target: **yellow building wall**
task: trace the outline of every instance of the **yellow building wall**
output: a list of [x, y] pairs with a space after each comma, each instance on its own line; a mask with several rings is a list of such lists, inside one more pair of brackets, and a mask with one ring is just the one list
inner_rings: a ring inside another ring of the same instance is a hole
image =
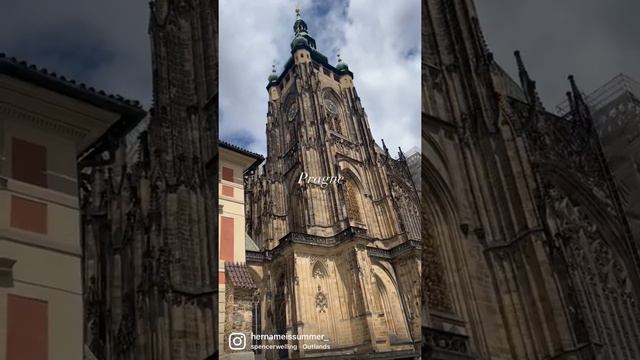
[[[7, 338], [8, 294], [47, 302], [47, 351], [49, 360], [74, 360], [83, 358], [83, 310], [79, 205], [77, 180], [77, 155], [85, 146], [93, 141], [117, 119], [118, 115], [62, 95], [0, 74], [0, 97], [4, 100], [0, 105], [0, 257], [15, 260], [12, 270], [13, 286], [0, 287], [0, 360], [7, 360]], [[12, 178], [13, 161], [12, 146], [14, 137], [46, 148], [46, 166], [47, 188], [20, 181]], [[46, 233], [31, 232], [11, 226], [12, 195], [46, 205]]]
[[[233, 219], [234, 227], [233, 262], [245, 262], [245, 219], [243, 171], [255, 160], [224, 148], [219, 148], [219, 194], [219, 217], [229, 217]], [[224, 338], [225, 308], [225, 286], [224, 282], [220, 282], [218, 287], [219, 293], [219, 302], [218, 306], [219, 312], [218, 323], [219, 335], [219, 349], [223, 352], [224, 346], [224, 342], [228, 340]], [[233, 170], [233, 181], [223, 180], [222, 174], [225, 167]], [[233, 196], [223, 195], [223, 186], [229, 187], [233, 188]], [[219, 259], [218, 269], [219, 273], [224, 274], [224, 268], [225, 260]], [[219, 226], [219, 239], [221, 239], [221, 226]]]

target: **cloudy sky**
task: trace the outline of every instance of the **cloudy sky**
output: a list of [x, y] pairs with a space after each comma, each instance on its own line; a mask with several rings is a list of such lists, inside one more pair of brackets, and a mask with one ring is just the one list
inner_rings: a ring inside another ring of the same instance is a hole
[[[563, 99], [567, 86], [566, 76], [572, 73], [585, 91], [593, 90], [622, 71], [640, 82], [640, 46], [637, 38], [640, 33], [640, 2], [636, 0], [477, 0], [476, 4], [486, 39], [498, 62], [516, 77], [512, 50], [521, 50], [530, 72], [537, 81], [540, 94], [550, 110]], [[151, 96], [151, 73], [147, 30], [148, 0], [3, 0], [0, 9], [0, 52], [17, 57], [96, 87], [150, 104]], [[377, 140], [384, 137], [390, 146], [407, 148], [417, 143], [415, 137], [419, 117], [414, 85], [419, 77], [415, 71], [418, 62], [413, 53], [419, 34], [417, 0], [395, 1], [371, 0], [303, 0], [300, 4], [319, 49], [334, 62], [337, 48], [355, 74], [356, 84]], [[221, 50], [235, 47], [241, 51], [225, 51], [221, 57], [221, 104], [223, 108], [222, 136], [257, 150], [264, 149], [264, 125], [266, 109], [266, 81], [273, 59], [281, 67], [289, 54], [295, 2], [282, 0], [260, 1], [221, 0]], [[231, 83], [230, 76], [239, 81]], [[238, 107], [237, 99], [243, 100]]]
[[329, 58], [329, 62], [335, 65], [337, 50], [355, 75], [355, 85], [367, 114], [374, 137], [379, 142], [383, 137], [388, 147], [396, 152], [399, 145], [405, 150], [419, 145], [420, 123], [420, 25], [420, 0], [340, 0], [336, 1], [316, 0], [276, 0], [266, 1], [244, 0], [220, 0], [220, 79], [221, 137], [256, 151], [266, 152], [265, 129], [268, 95], [265, 87], [274, 59], [279, 72], [291, 55], [290, 50], [296, 6], [301, 6], [303, 19], [308, 23], [309, 32], [316, 40], [318, 50]]
[[151, 98], [151, 78], [149, 44], [147, 33], [148, 11], [148, 1], [142, 0], [0, 0], [0, 52], [13, 56], [90, 85], [137, 100], [149, 105]]
[[569, 88], [567, 76], [573, 74], [583, 92], [590, 93], [621, 72], [640, 82], [640, 1], [634, 0], [476, 0], [476, 6], [486, 40], [497, 61], [517, 80], [517, 73], [513, 51], [519, 49], [531, 75], [537, 83], [538, 90], [547, 109], [554, 111], [557, 104], [565, 99], [565, 93]]

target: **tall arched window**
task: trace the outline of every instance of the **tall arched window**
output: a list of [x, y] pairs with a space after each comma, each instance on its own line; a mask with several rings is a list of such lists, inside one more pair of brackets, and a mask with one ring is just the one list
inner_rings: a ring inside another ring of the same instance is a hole
[[380, 301], [379, 304], [381, 308], [379, 310], [383, 313], [387, 329], [389, 334], [396, 334], [397, 332], [394, 321], [393, 314], [387, 292], [385, 287], [381, 279], [377, 276], [375, 276], [375, 282]]
[[327, 272], [324, 266], [321, 261], [317, 261], [313, 267], [312, 274], [314, 284], [314, 288], [318, 288], [315, 295], [315, 303], [318, 314], [326, 314], [328, 309], [327, 287], [325, 281], [327, 277]]
[[331, 90], [325, 92], [323, 99], [323, 105], [328, 125], [331, 130], [347, 138], [350, 138], [353, 131], [352, 127], [347, 119], [348, 119], [348, 114], [345, 110], [340, 99], [340, 96]]
[[401, 219], [404, 226], [404, 230], [409, 238], [415, 240], [419, 240], [422, 238], [421, 233], [420, 212], [412, 194], [411, 190], [407, 186], [403, 185], [398, 181], [392, 180], [391, 185], [392, 194], [397, 204]]
[[[287, 334], [286, 304], [286, 299], [287, 295], [286, 288], [286, 282], [283, 274], [281, 274], [277, 281], [276, 292], [274, 301], [275, 309], [275, 329], [277, 334]], [[281, 339], [282, 340], [277, 340], [277, 344], [281, 346], [280, 350], [278, 352], [281, 358], [288, 358], [288, 351], [284, 345], [287, 344], [287, 340]]]
[[282, 109], [282, 120], [280, 123], [281, 129], [284, 139], [284, 151], [289, 150], [297, 140], [297, 122], [296, 120], [299, 116], [299, 106], [295, 98], [292, 94], [287, 100], [284, 105]]
[[346, 205], [347, 213], [348, 218], [356, 222], [362, 223], [363, 221], [361, 213], [360, 197], [359, 190], [352, 179], [348, 179], [345, 181], [344, 192], [344, 196]]
[[333, 313], [334, 310], [331, 304], [332, 298], [331, 285], [332, 283], [329, 279], [328, 265], [326, 259], [320, 258], [313, 258], [311, 264], [311, 289], [313, 298], [313, 302], [315, 306], [315, 326], [318, 327], [314, 330], [319, 334], [324, 334], [327, 341], [335, 341], [335, 316]]
[[287, 214], [289, 222], [289, 232], [305, 232], [306, 218], [305, 220], [306, 212], [304, 202], [305, 202], [302, 190], [299, 186], [295, 185], [292, 191], [291, 189], [290, 197], [289, 210]]
[[396, 340], [409, 338], [409, 332], [408, 323], [404, 313], [402, 303], [399, 292], [394, 282], [387, 272], [377, 265], [373, 267], [372, 281], [375, 311], [379, 314], [378, 318], [383, 321], [378, 324], [384, 326], [391, 341]]

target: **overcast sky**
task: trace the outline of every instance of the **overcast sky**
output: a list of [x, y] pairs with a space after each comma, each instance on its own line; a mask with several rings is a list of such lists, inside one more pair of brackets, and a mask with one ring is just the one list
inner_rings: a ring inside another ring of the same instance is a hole
[[302, 18], [307, 22], [309, 34], [315, 38], [318, 50], [328, 57], [330, 63], [336, 65], [338, 48], [343, 61], [347, 62], [355, 77], [355, 85], [367, 114], [374, 138], [379, 142], [382, 137], [395, 155], [398, 145], [405, 150], [419, 145], [420, 127], [420, 55], [420, 0], [340, 0], [336, 1], [286, 0], [257, 1], [253, 0], [220, 0], [220, 81], [221, 137], [265, 154], [266, 146], [265, 128], [268, 96], [265, 87], [274, 59], [279, 73], [291, 54], [290, 49], [296, 4], [302, 9]]
[[514, 78], [518, 80], [513, 51], [520, 50], [531, 76], [536, 80], [538, 91], [547, 109], [554, 111], [557, 104], [563, 101], [569, 86], [567, 75], [573, 74], [582, 91], [590, 93], [621, 72], [640, 82], [640, 1], [634, 0], [476, 0], [476, 6], [486, 40], [496, 59]]
[[[561, 102], [568, 87], [566, 76], [573, 73], [583, 90], [590, 92], [622, 71], [640, 82], [640, 48], [638, 44], [640, 0], [477, 0], [476, 4], [485, 37], [498, 62], [517, 79], [512, 52], [520, 49], [548, 110]], [[102, 89], [150, 104], [151, 88], [149, 45], [147, 32], [148, 4], [147, 0], [3, 0], [0, 9], [0, 51]], [[419, 116], [414, 84], [419, 78], [419, 62], [413, 53], [419, 34], [418, 0], [393, 1], [373, 0], [305, 0], [300, 3], [311, 34], [316, 38], [318, 47], [335, 65], [335, 53], [338, 48], [354, 73], [356, 86], [369, 117], [375, 139], [384, 138], [391, 149], [417, 144]], [[266, 108], [266, 81], [271, 63], [275, 58], [280, 70], [289, 55], [295, 0], [251, 1], [221, 0], [221, 67], [222, 136], [259, 151], [264, 148], [264, 127]]]
[[142, 0], [0, 0], [0, 52], [13, 56], [48, 69], [69, 78], [84, 82], [92, 86], [149, 104], [151, 99], [151, 78], [149, 44], [147, 32], [148, 18], [148, 1]]

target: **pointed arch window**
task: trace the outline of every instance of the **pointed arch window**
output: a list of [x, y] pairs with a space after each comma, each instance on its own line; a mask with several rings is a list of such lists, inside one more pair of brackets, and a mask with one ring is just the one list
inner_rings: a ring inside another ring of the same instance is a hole
[[313, 278], [316, 279], [323, 279], [327, 276], [327, 271], [324, 265], [319, 261], [317, 261], [313, 267], [312, 274]]
[[386, 288], [379, 276], [375, 275], [375, 282], [377, 293], [379, 297], [378, 301], [379, 311], [384, 314], [385, 323], [388, 330], [390, 334], [397, 334], [397, 330], [395, 325], [395, 321], [388, 293]]
[[305, 218], [306, 214], [304, 208], [303, 201], [304, 203], [304, 198], [302, 193], [302, 189], [298, 188], [293, 190], [291, 195], [290, 202], [289, 220], [290, 228], [289, 230], [295, 232], [304, 232], [305, 226]]
[[295, 118], [297, 114], [298, 109], [296, 105], [295, 104], [291, 104], [288, 109], [287, 112], [287, 117], [288, 121], [293, 121]]
[[[287, 285], [284, 273], [282, 273], [278, 279], [276, 286], [276, 292], [274, 301], [275, 313], [275, 317], [274, 322], [276, 333], [281, 334], [287, 334]], [[280, 357], [285, 358], [288, 356], [288, 352], [284, 346], [288, 343], [286, 339], [276, 340], [276, 344], [283, 346], [279, 351]]]
[[362, 222], [361, 212], [359, 198], [359, 191], [357, 187], [352, 179], [348, 179], [345, 183], [344, 194], [347, 212], [348, 217], [352, 220], [358, 222]]
[[326, 113], [330, 128], [334, 131], [342, 135], [346, 135], [342, 122], [342, 118], [340, 112], [339, 102], [334, 95], [327, 95], [324, 99], [324, 105]]
[[327, 313], [328, 306], [327, 283], [326, 281], [328, 276], [327, 270], [323, 260], [317, 259], [315, 263], [312, 268], [312, 277], [314, 284], [317, 288], [317, 291], [315, 295], [315, 300], [316, 308], [319, 313]]
[[335, 279], [332, 279], [335, 270], [330, 270], [332, 265], [327, 258], [320, 256], [311, 256], [309, 259], [309, 268], [311, 276], [303, 287], [307, 289], [310, 303], [314, 305], [315, 309], [314, 314], [309, 314], [309, 320], [313, 325], [315, 331], [320, 334], [324, 334], [324, 339], [314, 342], [319, 345], [327, 341], [330, 343], [336, 339], [337, 318], [340, 318], [334, 313], [337, 309], [334, 305], [337, 300], [335, 290]]
[[298, 130], [297, 127], [297, 121], [295, 121], [299, 115], [299, 107], [297, 103], [295, 95], [289, 95], [289, 96], [281, 109], [281, 119], [279, 123], [280, 130], [283, 136], [283, 143], [285, 146], [284, 152], [288, 150], [296, 143]]
[[373, 265], [372, 270], [371, 284], [373, 288], [374, 304], [374, 311], [378, 313], [381, 321], [380, 325], [385, 327], [389, 336], [390, 340], [408, 339], [410, 336], [409, 325], [405, 316], [402, 303], [398, 289], [388, 272], [384, 271], [379, 265]]

